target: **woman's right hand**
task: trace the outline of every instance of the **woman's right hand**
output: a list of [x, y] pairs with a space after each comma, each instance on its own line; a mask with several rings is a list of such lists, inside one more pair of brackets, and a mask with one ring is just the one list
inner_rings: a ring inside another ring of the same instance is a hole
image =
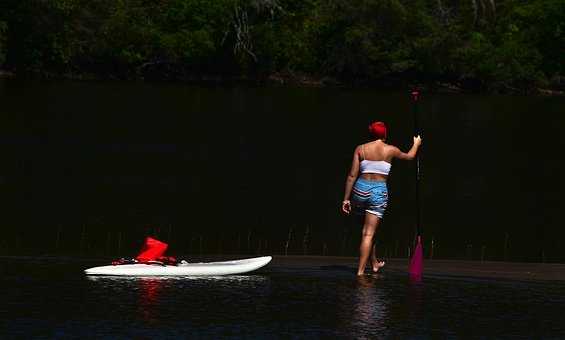
[[342, 211], [347, 214], [350, 214], [351, 210], [351, 204], [350, 200], [344, 200], [342, 203]]
[[414, 145], [419, 146], [421, 145], [422, 141], [420, 135], [413, 137], [413, 141]]

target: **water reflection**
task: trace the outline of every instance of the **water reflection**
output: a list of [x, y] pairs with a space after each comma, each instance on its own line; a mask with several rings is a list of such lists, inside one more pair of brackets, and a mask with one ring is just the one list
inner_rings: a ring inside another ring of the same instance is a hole
[[[178, 277], [165, 276], [145, 277], [91, 276], [87, 276], [87, 281], [93, 284], [90, 290], [93, 297], [98, 296], [113, 304], [112, 308], [121, 309], [131, 311], [129, 316], [147, 326], [156, 326], [177, 320], [175, 310], [180, 305], [187, 309], [187, 315], [195, 315], [199, 318], [207, 313], [202, 307], [214, 301], [223, 299], [229, 301], [238, 296], [248, 298], [252, 292], [261, 292], [268, 286], [269, 278], [261, 275], [232, 275], [234, 276]], [[260, 298], [255, 307], [260, 308]], [[167, 316], [173, 317], [167, 320]]]
[[402, 333], [395, 330], [396, 336], [404, 337], [411, 334], [421, 334], [426, 332], [426, 319], [428, 319], [424, 311], [424, 291], [425, 286], [421, 277], [410, 277], [397, 280], [396, 287], [396, 301], [393, 306], [390, 317], [392, 320], [392, 327], [395, 329], [403, 329]]
[[410, 274], [409, 277], [409, 281], [411, 285], [417, 285], [422, 283], [422, 274]]
[[416, 318], [423, 314], [424, 294], [424, 284], [422, 280], [422, 276], [410, 276], [408, 287], [408, 289], [406, 305], [408, 309], [408, 315], [412, 316]]
[[86, 276], [87, 280], [104, 285], [113, 285], [118, 283], [131, 282], [136, 282], [148, 280], [157, 281], [163, 284], [177, 282], [207, 282], [230, 283], [250, 284], [262, 282], [268, 280], [268, 277], [261, 275], [228, 275], [224, 276], [141, 276], [137, 277], [131, 276]]
[[[385, 271], [379, 275], [356, 278], [353, 273], [339, 268], [309, 271], [275, 267], [263, 275], [188, 278], [170, 277], [121, 278], [117, 277], [85, 277], [76, 265], [66, 266], [56, 263], [44, 266], [16, 266], [6, 275], [0, 275], [0, 290], [4, 293], [0, 310], [2, 329], [1, 338], [81, 338], [142, 339], [164, 338], [177, 339], [216, 339], [229, 338], [262, 339], [282, 338], [395, 339], [505, 338], [556, 339], [565, 333], [562, 310], [565, 303], [565, 285], [561, 282], [526, 282], [425, 276], [423, 282], [413, 284], [404, 272]], [[56, 277], [40, 274], [33, 270], [43, 273], [59, 270], [64, 274]], [[73, 270], [77, 273], [64, 275]]]
[[353, 302], [353, 317], [350, 317], [351, 322], [351, 330], [356, 334], [358, 338], [368, 338], [382, 336], [385, 329], [385, 323], [388, 317], [388, 312], [386, 290], [378, 284], [384, 278], [377, 274], [372, 275], [357, 276], [357, 284], [355, 291]]

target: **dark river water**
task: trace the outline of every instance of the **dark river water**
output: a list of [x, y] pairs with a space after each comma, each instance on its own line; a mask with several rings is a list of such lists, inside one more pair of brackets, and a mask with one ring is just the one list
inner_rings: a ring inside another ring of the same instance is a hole
[[[0, 252], [10, 254], [39, 254], [68, 253], [129, 255], [138, 248], [144, 236], [151, 233], [170, 243], [172, 252], [212, 254], [259, 253], [283, 253], [357, 255], [359, 227], [339, 212], [344, 182], [355, 146], [367, 140], [367, 125], [373, 120], [384, 120], [389, 126], [389, 142], [407, 151], [414, 131], [413, 106], [407, 93], [360, 89], [192, 87], [179, 84], [112, 82], [41, 82], [0, 80], [0, 150], [3, 160], [0, 172], [0, 195], [3, 208]], [[415, 162], [395, 161], [389, 178], [390, 206], [378, 233], [379, 251], [386, 257], [406, 256], [414, 238], [416, 205], [420, 207], [426, 257], [548, 262], [565, 261], [563, 219], [565, 184], [565, 98], [468, 95], [424, 95], [418, 110], [424, 143], [421, 155], [421, 201], [415, 202]]]
[[364, 339], [387, 338], [434, 338], [447, 339], [466, 338], [559, 339], [565, 334], [565, 318], [562, 311], [565, 300], [565, 285], [561, 282], [534, 282], [502, 281], [439, 277], [426, 277], [420, 282], [410, 281], [405, 273], [386, 271], [379, 275], [355, 278], [354, 268], [328, 265], [283, 266], [274, 261], [265, 268], [247, 275], [198, 278], [134, 278], [84, 277], [82, 270], [96, 264], [92, 261], [44, 260], [37, 259], [13, 260], [1, 259], [0, 264], [0, 288], [2, 299], [0, 306], [1, 337], [5, 339], [48, 338], [69, 339], [98, 338], [141, 339], [166, 338], [339, 338]]

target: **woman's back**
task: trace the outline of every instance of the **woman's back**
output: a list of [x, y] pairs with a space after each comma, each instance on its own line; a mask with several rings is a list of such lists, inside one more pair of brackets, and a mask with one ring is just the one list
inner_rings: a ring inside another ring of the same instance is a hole
[[378, 140], [363, 144], [362, 144], [360, 148], [360, 160], [363, 161], [365, 160], [370, 161], [383, 161], [391, 163], [393, 156], [393, 154], [390, 149], [390, 146], [381, 140]]
[[[364, 144], [359, 147], [359, 161], [360, 159], [359, 168], [360, 174], [375, 174], [377, 175], [388, 176], [391, 166], [391, 161], [392, 157], [387, 150], [388, 145], [380, 140]], [[377, 176], [376, 179], [384, 179], [384, 177]]]

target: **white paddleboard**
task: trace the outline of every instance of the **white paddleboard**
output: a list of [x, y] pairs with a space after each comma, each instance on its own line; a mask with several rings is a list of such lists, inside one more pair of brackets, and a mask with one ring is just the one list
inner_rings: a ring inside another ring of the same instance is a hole
[[246, 273], [260, 268], [266, 265], [272, 260], [271, 256], [260, 257], [237, 260], [219, 262], [197, 263], [181, 263], [177, 265], [143, 264], [136, 263], [104, 266], [89, 268], [84, 271], [86, 275], [123, 276], [210, 276], [239, 274]]

